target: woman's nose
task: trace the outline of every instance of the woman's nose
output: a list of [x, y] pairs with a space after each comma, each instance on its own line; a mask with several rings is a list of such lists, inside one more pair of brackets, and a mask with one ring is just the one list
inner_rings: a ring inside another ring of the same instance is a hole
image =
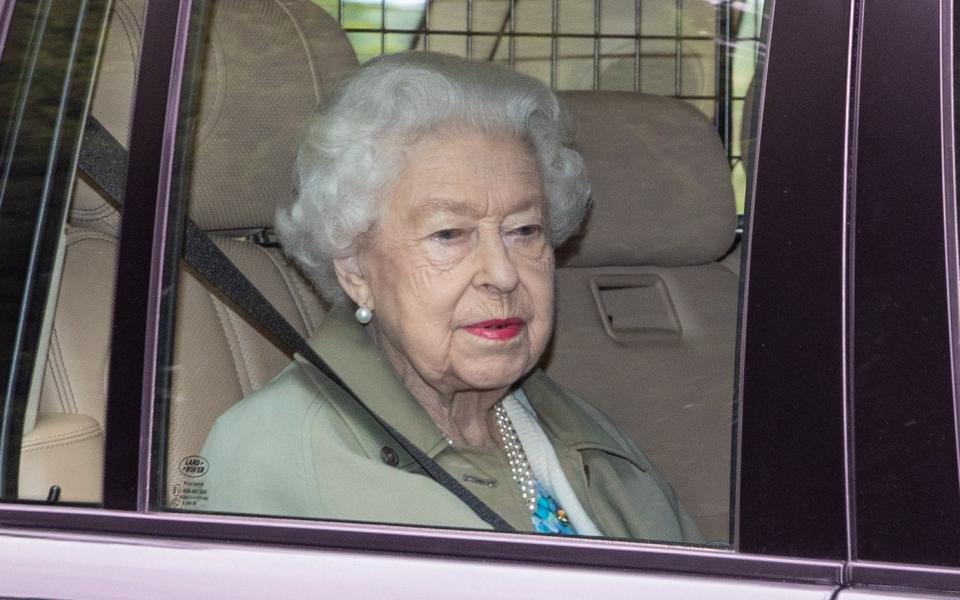
[[477, 271], [475, 277], [476, 284], [496, 293], [505, 293], [514, 290], [519, 283], [519, 273], [500, 234], [493, 235], [481, 236], [478, 252]]

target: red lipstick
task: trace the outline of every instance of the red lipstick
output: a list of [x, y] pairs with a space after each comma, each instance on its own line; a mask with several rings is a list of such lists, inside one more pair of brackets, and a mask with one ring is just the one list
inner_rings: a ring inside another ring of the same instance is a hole
[[505, 341], [513, 338], [517, 336], [525, 325], [525, 322], [521, 318], [512, 317], [505, 319], [495, 319], [477, 323], [464, 327], [465, 330], [474, 335], [487, 339]]

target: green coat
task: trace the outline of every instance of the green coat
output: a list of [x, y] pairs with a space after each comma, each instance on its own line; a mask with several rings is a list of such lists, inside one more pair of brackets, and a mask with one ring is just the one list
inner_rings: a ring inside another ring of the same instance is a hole
[[[214, 425], [201, 452], [210, 467], [200, 481], [205, 499], [198, 508], [211, 511], [486, 529], [490, 528], [452, 494], [420, 472], [416, 464], [374, 420], [336, 385], [299, 356], [277, 377], [227, 411]], [[537, 369], [520, 385], [537, 413], [574, 491], [600, 530], [610, 537], [696, 542], [702, 539], [693, 521], [678, 504], [673, 492], [641, 451], [594, 407], [569, 394]], [[366, 404], [520, 531], [531, 531], [531, 522], [502, 451], [453, 447], [403, 385], [385, 357], [346, 310], [333, 310], [310, 341], [313, 348]]]

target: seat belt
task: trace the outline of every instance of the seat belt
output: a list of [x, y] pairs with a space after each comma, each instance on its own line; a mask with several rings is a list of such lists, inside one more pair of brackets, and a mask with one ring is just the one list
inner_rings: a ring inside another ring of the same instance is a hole
[[[462, 501], [480, 518], [499, 532], [513, 532], [514, 528], [446, 471], [436, 462], [367, 406], [323, 360], [300, 334], [276, 309], [219, 248], [207, 234], [190, 219], [186, 217], [183, 260], [204, 279], [234, 304], [246, 318], [269, 331], [289, 350], [298, 354], [319, 370], [352, 398], [408, 453], [427, 475]], [[79, 168], [120, 207], [126, 177], [127, 151], [92, 115], [87, 118], [79, 159]]]

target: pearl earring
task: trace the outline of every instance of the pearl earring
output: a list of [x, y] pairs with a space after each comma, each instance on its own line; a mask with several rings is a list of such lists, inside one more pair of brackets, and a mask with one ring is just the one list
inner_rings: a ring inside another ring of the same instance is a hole
[[355, 317], [358, 322], [364, 325], [368, 324], [372, 320], [373, 316], [373, 311], [364, 305], [360, 305], [355, 312]]

